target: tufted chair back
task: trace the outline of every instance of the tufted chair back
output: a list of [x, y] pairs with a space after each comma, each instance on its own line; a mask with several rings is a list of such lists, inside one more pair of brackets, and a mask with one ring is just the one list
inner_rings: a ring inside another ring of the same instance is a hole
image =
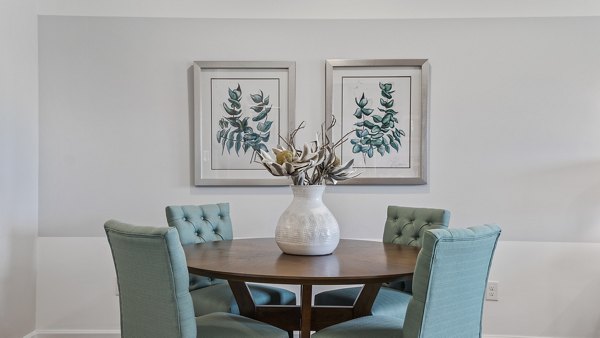
[[431, 229], [446, 228], [448, 227], [450, 216], [450, 212], [442, 209], [402, 207], [398, 206], [388, 206], [387, 213], [387, 218], [384, 229], [383, 242], [422, 247], [423, 236], [426, 231]]
[[[229, 210], [229, 203], [218, 203], [218, 204], [174, 206], [166, 206], [166, 215], [169, 226], [177, 228], [180, 240], [183, 245], [201, 243], [222, 240], [233, 240], [232, 225]], [[190, 291], [212, 285], [225, 282], [222, 280], [190, 274]]]

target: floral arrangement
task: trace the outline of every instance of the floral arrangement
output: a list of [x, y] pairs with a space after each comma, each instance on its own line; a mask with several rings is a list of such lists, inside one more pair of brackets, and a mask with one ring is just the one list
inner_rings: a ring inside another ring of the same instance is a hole
[[335, 184], [339, 181], [350, 179], [359, 175], [352, 167], [354, 158], [342, 165], [340, 160], [335, 153], [335, 149], [345, 142], [349, 134], [355, 131], [351, 131], [336, 142], [332, 142], [327, 135], [336, 123], [335, 117], [332, 117], [332, 121], [326, 128], [324, 123], [321, 127], [321, 138], [317, 136], [316, 140], [303, 145], [302, 149], [297, 148], [295, 138], [297, 133], [306, 126], [303, 122], [295, 129], [290, 134], [288, 139], [281, 137], [284, 144], [272, 149], [275, 155], [275, 160], [269, 154], [262, 150], [258, 152], [259, 162], [274, 176], [290, 176], [294, 185], [319, 185], [328, 183]]

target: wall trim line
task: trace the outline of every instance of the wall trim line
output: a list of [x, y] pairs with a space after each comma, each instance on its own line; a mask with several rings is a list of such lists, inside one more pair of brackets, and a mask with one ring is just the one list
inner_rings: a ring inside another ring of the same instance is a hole
[[[107, 335], [120, 335], [120, 330], [45, 330], [35, 330], [24, 336], [23, 338], [38, 338], [37, 335], [100, 335], [98, 334]], [[484, 333], [483, 338], [568, 338], [566, 337], [560, 337], [538, 336], [525, 336], [503, 335], [485, 335]]]
[[35, 338], [36, 334], [37, 336], [37, 330], [36, 332], [35, 330], [31, 332], [24, 336], [22, 337], [25, 338]]
[[68, 335], [104, 335], [111, 336], [116, 335], [118, 338], [120, 335], [120, 330], [76, 330], [70, 329], [66, 330], [60, 330], [50, 329], [52, 330], [44, 329], [35, 330], [22, 338], [41, 338], [40, 335], [49, 336], [57, 335], [61, 336]]

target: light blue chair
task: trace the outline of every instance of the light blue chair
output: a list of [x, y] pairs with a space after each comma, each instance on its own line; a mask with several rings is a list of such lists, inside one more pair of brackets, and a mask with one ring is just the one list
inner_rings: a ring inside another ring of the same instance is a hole
[[[219, 204], [172, 206], [166, 207], [166, 215], [169, 226], [174, 227], [178, 230], [180, 241], [184, 245], [223, 240], [232, 240], [233, 236], [232, 225], [228, 203], [219, 203]], [[223, 280], [190, 274], [190, 283], [189, 288], [192, 298], [195, 314], [199, 316], [214, 312], [227, 312], [239, 314], [239, 307], [227, 282]], [[292, 305], [296, 303], [296, 294], [286, 289], [263, 285], [250, 284], [249, 288], [256, 305]]]
[[[383, 243], [391, 243], [421, 247], [424, 233], [428, 230], [448, 227], [450, 216], [449, 210], [427, 208], [416, 208], [396, 206], [388, 206], [383, 238]], [[393, 316], [402, 319], [405, 315], [407, 306], [410, 298], [412, 278], [404, 278], [382, 286], [372, 307], [372, 314], [377, 315]], [[352, 306], [360, 292], [360, 286], [350, 288], [344, 288], [322, 292], [316, 295], [314, 301], [316, 305]]]
[[331, 326], [320, 331], [313, 335], [314, 338], [389, 338], [393, 337], [408, 338], [472, 338], [481, 337], [482, 333], [481, 323], [485, 291], [490, 268], [497, 241], [501, 231], [497, 225], [486, 225], [462, 229], [434, 229], [425, 233], [422, 249], [418, 256], [413, 285], [413, 293], [404, 319], [387, 316], [366, 316]]
[[214, 313], [196, 318], [188, 288], [189, 280], [184, 252], [179, 240], [177, 230], [173, 228], [140, 227], [109, 220], [104, 226], [111, 249], [118, 279], [121, 323], [121, 338], [190, 338], [197, 337], [216, 338], [263, 337], [287, 338], [288, 334], [283, 330], [252, 319], [229, 313]]

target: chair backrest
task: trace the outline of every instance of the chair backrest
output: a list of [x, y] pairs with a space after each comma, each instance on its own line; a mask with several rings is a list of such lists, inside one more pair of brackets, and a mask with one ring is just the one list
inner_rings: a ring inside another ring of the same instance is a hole
[[117, 276], [119, 291], [121, 326], [121, 337], [127, 338], [132, 337], [162, 338], [166, 337], [179, 338], [189, 338], [196, 337], [196, 326], [191, 296], [188, 290], [188, 272], [184, 253], [175, 228], [140, 227], [109, 220], [104, 226], [111, 249]]
[[450, 213], [448, 210], [428, 208], [416, 208], [396, 206], [388, 206], [387, 213], [387, 217], [384, 230], [383, 238], [383, 242], [421, 247], [424, 234], [426, 230], [441, 228], [447, 228], [449, 223]]
[[219, 240], [229, 240], [233, 239], [232, 226], [228, 203], [217, 203], [219, 204], [172, 206], [166, 206], [166, 215], [168, 224], [178, 230], [182, 245], [202, 243]]
[[[183, 245], [201, 243], [220, 240], [233, 240], [232, 225], [229, 208], [229, 203], [219, 203], [217, 204], [173, 206], [166, 206], [166, 216], [169, 227], [175, 227], [178, 231], [180, 240]], [[194, 290], [206, 287], [212, 285], [224, 283], [225, 281], [197, 275], [189, 274], [189, 290]]]
[[501, 231], [497, 225], [485, 225], [462, 229], [434, 229], [425, 233], [422, 249], [419, 254], [413, 280], [413, 297], [409, 303], [404, 324], [404, 338], [415, 338], [459, 337], [463, 338], [482, 337], [481, 322], [485, 291], [490, 268], [497, 241]]

